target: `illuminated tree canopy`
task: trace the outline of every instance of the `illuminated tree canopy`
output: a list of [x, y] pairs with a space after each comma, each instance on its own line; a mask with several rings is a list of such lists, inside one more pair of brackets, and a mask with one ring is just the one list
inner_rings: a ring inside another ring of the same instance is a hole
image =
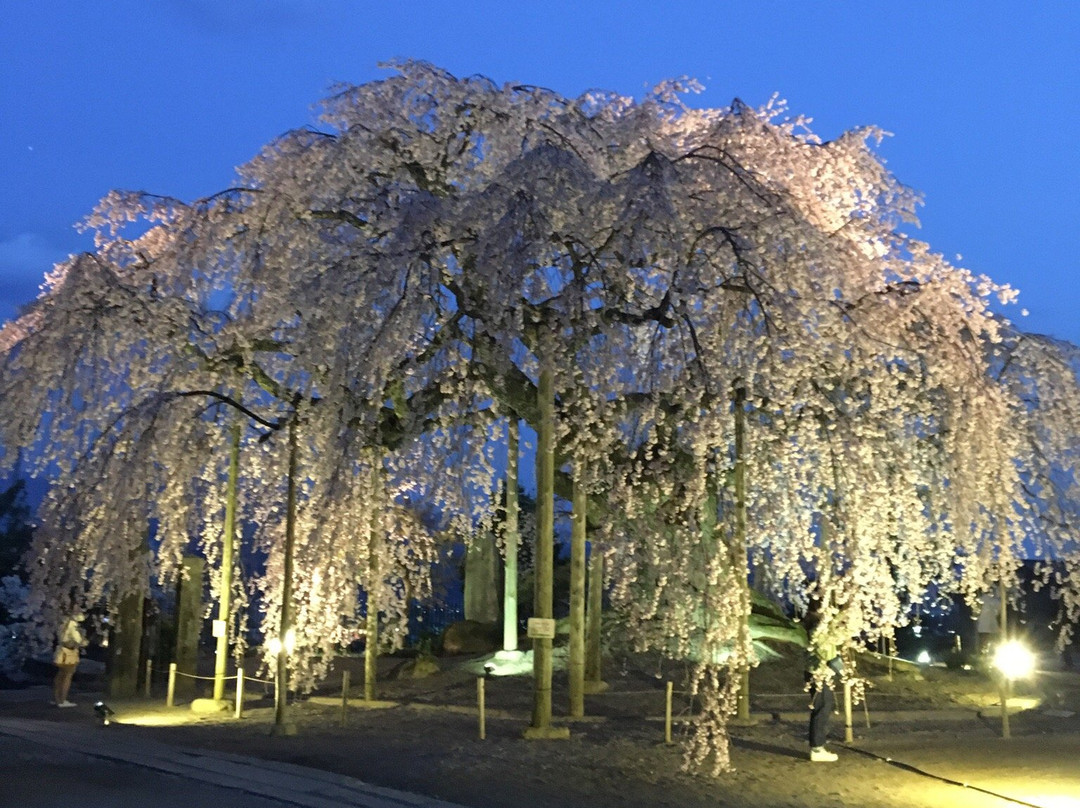
[[[510, 418], [538, 425], [540, 370], [553, 373], [559, 486], [573, 479], [588, 490], [590, 534], [610, 555], [614, 599], [641, 648], [704, 647], [697, 677], [707, 711], [687, 749], [691, 764], [727, 765], [723, 724], [734, 703], [730, 671], [752, 664], [746, 581], [799, 604], [822, 596], [828, 623], [853, 640], [893, 630], [931, 582], [972, 595], [1013, 567], [1033, 529], [1062, 557], [1069, 554], [1059, 506], [1033, 495], [1032, 480], [1046, 471], [1044, 446], [1061, 460], [1076, 450], [1061, 409], [1028, 407], [1019, 391], [1028, 384], [1076, 398], [1075, 365], [1045, 357], [1025, 364], [1033, 373], [1002, 372], [1005, 355], [1026, 349], [988, 307], [1013, 291], [951, 264], [900, 229], [914, 222], [918, 196], [892, 177], [871, 149], [881, 132], [862, 128], [825, 143], [779, 105], [696, 110], [685, 102], [693, 81], [666, 82], [640, 101], [600, 91], [569, 99], [542, 88], [457, 78], [423, 63], [407, 62], [385, 80], [339, 90], [322, 104], [323, 131], [300, 129], [275, 140], [240, 171], [235, 187], [191, 203], [144, 193], [112, 192], [87, 219], [98, 248], [54, 268], [38, 301], [1, 332], [4, 447], [32, 449], [41, 469], [56, 476], [36, 548], [35, 593], [44, 615], [59, 591], [112, 602], [154, 573], [168, 576], [192, 541], [213, 561], [218, 557], [228, 424], [245, 423], [244, 500], [268, 564], [256, 584], [272, 625], [280, 605], [287, 425], [299, 435], [297, 625], [305, 660], [339, 642], [371, 573], [424, 588], [434, 550], [424, 529], [403, 524], [397, 506], [406, 494], [434, 504], [469, 529], [491, 521], [500, 482], [498, 450]], [[401, 586], [391, 585], [381, 607], [392, 612]], [[308, 683], [321, 669], [302, 665], [297, 676]], [[158, 524], [154, 545], [145, 544], [150, 519]]]

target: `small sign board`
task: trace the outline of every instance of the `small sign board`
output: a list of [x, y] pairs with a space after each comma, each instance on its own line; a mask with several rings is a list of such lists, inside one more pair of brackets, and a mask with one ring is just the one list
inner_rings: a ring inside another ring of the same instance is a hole
[[212, 636], [216, 638], [219, 637], [226, 636], [226, 621], [216, 619], [212, 621]]
[[527, 628], [527, 636], [532, 639], [554, 639], [555, 635], [556, 620], [549, 618], [537, 618], [533, 617], [528, 619]]

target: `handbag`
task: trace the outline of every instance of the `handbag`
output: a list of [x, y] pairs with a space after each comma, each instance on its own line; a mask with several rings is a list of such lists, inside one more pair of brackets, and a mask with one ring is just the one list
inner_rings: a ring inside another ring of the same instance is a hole
[[61, 666], [77, 665], [79, 661], [79, 653], [77, 648], [69, 648], [62, 646], [57, 649], [54, 658], [54, 664]]

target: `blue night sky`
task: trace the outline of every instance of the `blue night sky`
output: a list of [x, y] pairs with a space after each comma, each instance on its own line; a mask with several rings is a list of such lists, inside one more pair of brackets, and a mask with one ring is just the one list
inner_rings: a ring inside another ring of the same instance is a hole
[[1007, 312], [1023, 327], [1080, 342], [1080, 290], [1074, 241], [1080, 234], [1080, 4], [1073, 2], [771, 2], [767, 0], [679, 2], [521, 1], [311, 0], [6, 0], [0, 20], [0, 321], [31, 300], [51, 263], [91, 245], [73, 227], [111, 187], [144, 190], [191, 199], [229, 185], [234, 169], [281, 132], [313, 122], [312, 107], [335, 82], [360, 83], [383, 76], [378, 62], [406, 56], [430, 61], [457, 75], [482, 73], [497, 81], [539, 84], [572, 96], [593, 87], [637, 96], [661, 80], [686, 74], [700, 79], [708, 89], [692, 103], [724, 107], [736, 96], [756, 107], [778, 93], [827, 140], [856, 125], [875, 124], [895, 134], [879, 148], [897, 177], [926, 194], [920, 236], [951, 260], [1021, 289], [1020, 305]]

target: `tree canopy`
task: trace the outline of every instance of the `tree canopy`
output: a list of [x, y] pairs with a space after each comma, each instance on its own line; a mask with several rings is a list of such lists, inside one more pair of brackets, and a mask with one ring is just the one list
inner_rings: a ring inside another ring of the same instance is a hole
[[[266, 146], [224, 191], [191, 203], [141, 192], [111, 192], [87, 219], [98, 248], [54, 268], [38, 301], [1, 332], [4, 448], [27, 448], [56, 479], [36, 545], [35, 590], [43, 610], [59, 591], [114, 600], [155, 571], [168, 576], [192, 542], [212, 559], [220, 536], [221, 489], [230, 419], [246, 422], [245, 501], [268, 561], [258, 584], [272, 621], [280, 590], [286, 424], [298, 425], [302, 484], [296, 595], [310, 657], [336, 641], [368, 572], [370, 536], [420, 579], [432, 557], [427, 538], [391, 518], [404, 492], [428, 500], [470, 527], [493, 518], [501, 472], [496, 452], [510, 418], [537, 424], [540, 369], [554, 373], [558, 467], [590, 492], [590, 531], [612, 556], [614, 597], [642, 648], [704, 642], [699, 678], [709, 713], [688, 749], [691, 762], [726, 761], [722, 725], [734, 692], [719, 671], [751, 663], [745, 580], [752, 565], [757, 585], [800, 605], [817, 595], [850, 638], [892, 631], [932, 582], [971, 595], [1013, 568], [1034, 525], [1058, 554], [1068, 555], [1061, 508], [1032, 489], [1050, 444], [1057, 458], [1071, 457], [1076, 443], [1059, 416], [1035, 426], [1019, 389], [1036, 384], [1005, 358], [1026, 346], [989, 307], [1012, 290], [950, 263], [901, 229], [914, 223], [919, 196], [895, 179], [872, 150], [882, 132], [862, 128], [825, 143], [780, 104], [694, 109], [692, 80], [665, 82], [641, 100], [595, 91], [570, 100], [544, 88], [455, 77], [424, 63], [404, 62], [386, 80], [340, 88], [322, 104], [323, 130], [296, 129]], [[1041, 359], [1047, 402], [1061, 388], [1075, 389], [1075, 366]], [[150, 520], [159, 525], [153, 546], [145, 544]]]

